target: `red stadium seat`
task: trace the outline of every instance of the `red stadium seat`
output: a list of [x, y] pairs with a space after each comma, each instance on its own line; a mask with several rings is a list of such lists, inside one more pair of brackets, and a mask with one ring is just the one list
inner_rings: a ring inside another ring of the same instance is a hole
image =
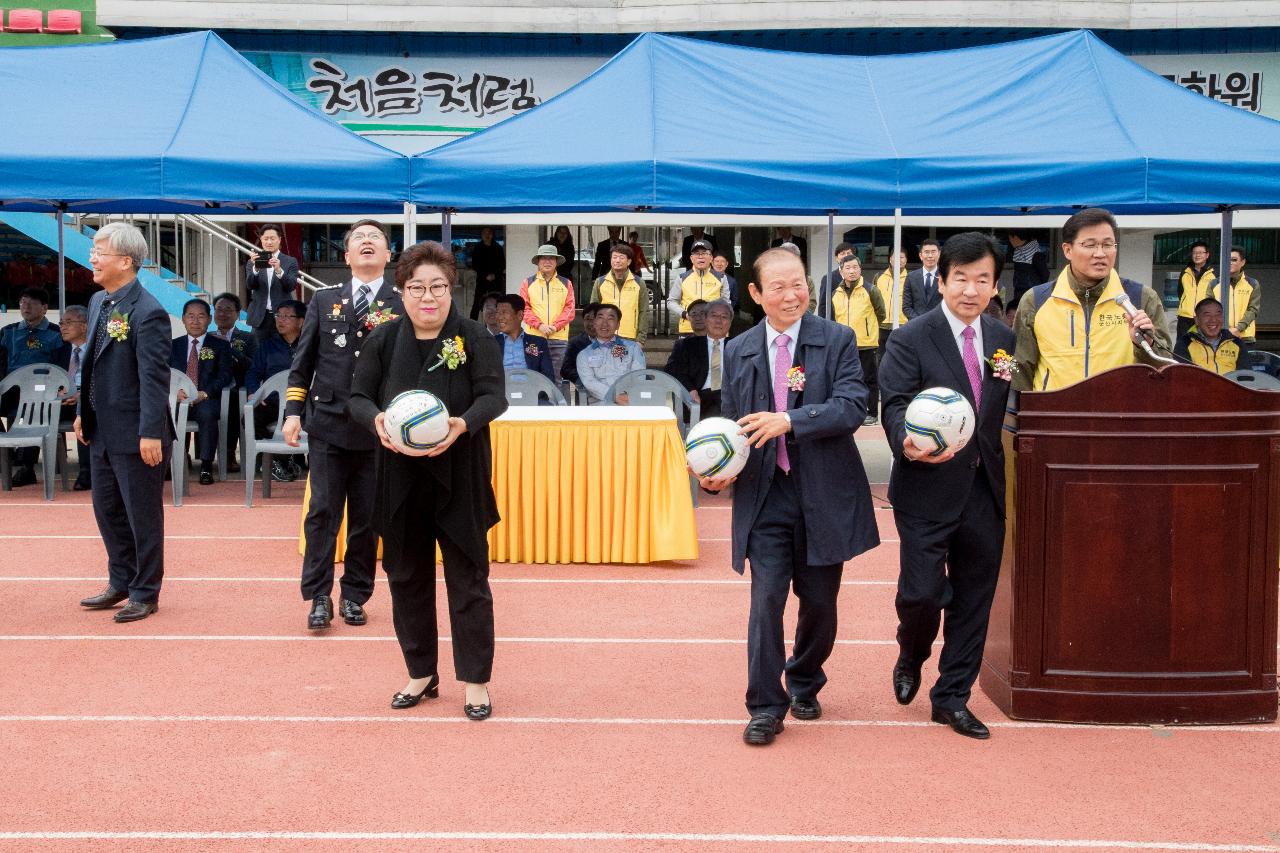
[[38, 33], [43, 32], [43, 16], [40, 10], [34, 9], [12, 9], [9, 13], [6, 31], [16, 33]]
[[61, 9], [55, 9], [48, 11], [47, 22], [44, 32], [60, 34], [80, 34], [82, 30], [82, 14], [79, 10]]

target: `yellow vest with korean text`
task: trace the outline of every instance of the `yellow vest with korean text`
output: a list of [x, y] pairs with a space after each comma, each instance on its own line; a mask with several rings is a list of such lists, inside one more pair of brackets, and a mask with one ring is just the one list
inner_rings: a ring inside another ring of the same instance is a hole
[[620, 336], [634, 340], [637, 336], [640, 300], [647, 297], [642, 286], [631, 273], [627, 272], [625, 281], [619, 286], [612, 270], [599, 280], [600, 303], [618, 306], [623, 315], [617, 332]]
[[1178, 317], [1193, 318], [1195, 305], [1210, 295], [1211, 284], [1216, 280], [1216, 275], [1211, 265], [1207, 265], [1199, 277], [1195, 277], [1194, 268], [1189, 266], [1183, 270], [1181, 277], [1181, 295], [1178, 308]]
[[[711, 269], [705, 271], [691, 270], [681, 283], [681, 306], [683, 311], [687, 311], [689, 305], [693, 302], [700, 299], [709, 302], [722, 299], [723, 285], [721, 281]], [[683, 318], [679, 326], [679, 332], [683, 334], [692, 332], [692, 327], [687, 318]]]
[[[529, 307], [543, 323], [553, 324], [563, 311], [566, 303], [569, 291], [567, 282], [557, 274], [549, 284], [542, 276], [540, 272], [527, 279], [527, 290], [529, 298]], [[568, 325], [547, 337], [550, 340], [569, 340]], [[540, 331], [525, 324], [525, 330], [540, 335]]]
[[1238, 365], [1242, 352], [1240, 344], [1223, 330], [1221, 339], [1216, 349], [1204, 341], [1197, 329], [1193, 326], [1190, 331], [1187, 352], [1190, 359], [1195, 365], [1211, 370], [1220, 375], [1239, 369], [1247, 368], [1247, 365]]
[[[1255, 338], [1255, 322], [1251, 321], [1248, 327], [1239, 329], [1238, 324], [1248, 305], [1253, 292], [1258, 284], [1256, 280], [1246, 275], [1242, 275], [1239, 281], [1230, 290], [1230, 319], [1225, 325], [1229, 328], [1236, 328], [1240, 337], [1247, 340]], [[1212, 297], [1221, 301], [1218, 284], [1215, 279], [1210, 292]]]
[[[875, 285], [880, 292], [884, 301], [887, 320], [881, 325], [886, 328], [892, 328], [892, 319], [891, 315], [894, 295], [890, 290], [889, 284], [892, 277], [892, 268], [890, 267], [881, 272], [875, 280]], [[897, 287], [894, 288], [900, 311], [898, 326], [906, 325], [908, 318], [902, 311], [902, 291], [908, 272], [904, 266], [900, 271]]]
[[1039, 354], [1031, 387], [1036, 391], [1051, 391], [1066, 387], [1103, 371], [1136, 362], [1133, 344], [1129, 336], [1127, 316], [1115, 299], [1126, 292], [1134, 305], [1141, 305], [1141, 287], [1139, 283], [1121, 279], [1113, 269], [1089, 315], [1085, 316], [1083, 307], [1070, 286], [1066, 268], [1055, 281], [1034, 287], [1037, 309], [1032, 322]]
[[843, 281], [837, 286], [832, 294], [832, 319], [839, 324], [848, 326], [854, 331], [859, 348], [877, 347], [879, 339], [879, 324], [862, 277], [859, 277], [851, 289], [847, 289]]

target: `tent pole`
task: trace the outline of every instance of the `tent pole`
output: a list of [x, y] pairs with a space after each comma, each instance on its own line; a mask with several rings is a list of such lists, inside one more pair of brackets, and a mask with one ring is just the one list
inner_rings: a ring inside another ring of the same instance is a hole
[[410, 203], [404, 203], [403, 208], [403, 227], [402, 250], [414, 245], [418, 242], [417, 230], [417, 208], [416, 204]]
[[447, 251], [452, 251], [451, 243], [452, 241], [452, 232], [451, 211], [447, 209], [442, 209], [441, 214], [442, 229], [441, 242]]
[[825, 294], [818, 294], [823, 303], [818, 306], [818, 314], [831, 320], [831, 295], [834, 290], [834, 283], [833, 279], [835, 272], [833, 268], [834, 224], [835, 210], [827, 210], [827, 250], [828, 272], [826, 278]]
[[901, 271], [901, 262], [900, 258], [902, 250], [901, 241], [902, 237], [901, 208], [895, 208], [894, 215], [892, 259], [891, 265], [892, 273], [891, 300], [890, 312], [891, 316], [891, 328], [896, 330], [899, 326], [899, 319], [901, 312], [901, 290], [898, 284]]
[[58, 227], [57, 231], [58, 243], [58, 290], [60, 319], [66, 308], [66, 286], [65, 265], [66, 261], [65, 252], [64, 219], [66, 208], [65, 203], [59, 203], [56, 215]]
[[1231, 245], [1233, 240], [1233, 210], [1225, 207], [1222, 212], [1220, 257], [1217, 277], [1220, 284], [1219, 291], [1219, 300], [1222, 304], [1224, 327], [1230, 329], [1232, 325], [1231, 303], [1234, 296], [1230, 282]]

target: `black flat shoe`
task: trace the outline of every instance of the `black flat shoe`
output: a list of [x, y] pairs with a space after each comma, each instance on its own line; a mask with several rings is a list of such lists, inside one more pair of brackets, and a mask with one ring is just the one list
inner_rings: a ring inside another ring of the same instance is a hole
[[340, 606], [339, 611], [343, 620], [347, 625], [356, 626], [366, 625], [367, 619], [366, 613], [361, 605], [352, 601], [344, 599], [340, 599]]
[[390, 704], [393, 709], [406, 709], [414, 707], [425, 697], [430, 698], [438, 698], [439, 677], [434, 675], [421, 692], [416, 695], [400, 692], [394, 694]]
[[921, 666], [912, 664], [900, 658], [894, 666], [892, 679], [896, 701], [903, 706], [911, 703], [917, 694], [921, 681]]
[[988, 739], [990, 735], [988, 728], [966, 708], [954, 711], [933, 708], [931, 721], [949, 726], [956, 732], [967, 737], [982, 740]]
[[793, 697], [791, 701], [791, 715], [798, 720], [816, 720], [820, 718], [822, 714], [822, 710], [820, 705], [816, 698], [807, 698]]
[[473, 705], [469, 703], [464, 703], [464, 714], [468, 719], [476, 721], [487, 719], [492, 714], [492, 702], [490, 701], [477, 705]]
[[773, 742], [777, 734], [783, 731], [784, 726], [782, 720], [767, 713], [759, 713], [752, 716], [743, 733], [743, 741], [750, 745], [768, 745]]

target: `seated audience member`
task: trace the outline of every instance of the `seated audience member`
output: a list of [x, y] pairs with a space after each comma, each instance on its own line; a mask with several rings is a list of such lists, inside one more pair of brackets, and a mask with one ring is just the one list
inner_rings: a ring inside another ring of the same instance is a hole
[[[224, 388], [231, 387], [233, 380], [231, 347], [225, 340], [207, 333], [212, 318], [210, 306], [203, 299], [192, 299], [185, 304], [181, 320], [187, 333], [172, 340], [170, 364], [172, 368], [185, 373], [197, 387], [197, 398], [190, 401], [189, 415], [199, 426], [196, 441], [197, 456], [200, 462], [199, 482], [203, 485], [213, 484], [212, 461], [216, 452], [220, 414], [220, 396]], [[186, 392], [179, 390], [178, 402], [188, 399]]]
[[496, 309], [498, 301], [503, 294], [498, 292], [487, 292], [481, 298], [481, 321], [486, 327], [491, 334], [499, 334], [501, 331], [497, 324], [496, 317]]
[[565, 360], [560, 372], [562, 378], [575, 384], [579, 383], [577, 360], [578, 354], [592, 343], [595, 333], [594, 324], [596, 313], [599, 307], [599, 303], [589, 303], [583, 308], [582, 320], [583, 332], [570, 339]]
[[734, 315], [732, 305], [723, 299], [707, 304], [706, 335], [693, 335], [677, 339], [664, 370], [682, 384], [701, 408], [700, 417], [719, 416], [725, 346]]
[[[279, 372], [290, 370], [306, 313], [306, 304], [295, 300], [285, 300], [277, 307], [274, 317], [277, 335], [265, 340], [258, 346], [245, 380], [245, 389], [248, 396], [256, 393], [263, 383]], [[255, 436], [259, 439], [269, 438], [277, 420], [280, 403], [278, 395], [271, 395], [259, 402], [254, 411]], [[300, 475], [301, 471], [295, 456], [273, 458], [271, 475], [274, 480], [281, 482], [291, 482]]]
[[525, 307], [524, 300], [517, 294], [506, 294], [499, 298], [496, 314], [497, 323], [503, 331], [494, 338], [503, 349], [503, 369], [530, 369], [541, 373], [555, 384], [549, 348], [546, 339], [525, 331], [521, 323]]
[[[23, 367], [36, 364], [59, 364], [65, 357], [65, 346], [59, 326], [49, 321], [46, 316], [49, 299], [47, 291], [40, 287], [26, 287], [19, 296], [20, 321], [0, 328], [0, 379]], [[17, 448], [12, 453], [15, 466], [11, 476], [11, 482], [14, 487], [34, 484], [36, 480], [35, 467], [39, 457], [39, 447]], [[0, 400], [0, 416], [11, 422], [16, 414], [20, 396], [18, 389], [13, 389]]]
[[[71, 381], [73, 393], [62, 403], [61, 421], [64, 426], [69, 426], [75, 419], [82, 377], [81, 369], [86, 355], [87, 333], [87, 309], [80, 305], [71, 305], [62, 310], [60, 328], [62, 340], [66, 344], [57, 363], [67, 371]], [[79, 470], [73, 487], [77, 492], [90, 489], [91, 481], [88, 445], [77, 440], [77, 455]]]
[[612, 304], [619, 307], [623, 318], [618, 332], [621, 336], [635, 341], [643, 348], [648, 333], [651, 309], [648, 288], [629, 270], [635, 254], [627, 243], [617, 243], [610, 248], [609, 259], [610, 267], [606, 273], [594, 281], [590, 302], [600, 304]]
[[1223, 305], [1212, 297], [1200, 300], [1194, 308], [1194, 324], [1177, 339], [1174, 354], [1199, 366], [1213, 371], [1220, 375], [1240, 369], [1250, 369], [1249, 344], [1240, 337], [1224, 329]]
[[[246, 375], [252, 363], [257, 347], [258, 340], [255, 335], [237, 328], [242, 306], [240, 298], [235, 293], [225, 292], [214, 298], [213, 305], [213, 325], [209, 333], [229, 342], [232, 353], [233, 388], [244, 388]], [[239, 465], [235, 462], [233, 451], [239, 440], [239, 416], [231, 418], [227, 426], [227, 470], [233, 473], [239, 471]]]
[[691, 330], [688, 334], [701, 336], [706, 334], [706, 323], [708, 302], [700, 298], [690, 303], [685, 313], [685, 319], [682, 325], [687, 324]]
[[[593, 405], [602, 403], [609, 389], [618, 378], [626, 373], [646, 367], [645, 357], [639, 345], [616, 334], [621, 318], [621, 311], [614, 305], [600, 305], [595, 316], [595, 335], [591, 344], [577, 355], [578, 379], [588, 392], [588, 402]], [[620, 395], [616, 402], [620, 404], [626, 404], [626, 395]]]

